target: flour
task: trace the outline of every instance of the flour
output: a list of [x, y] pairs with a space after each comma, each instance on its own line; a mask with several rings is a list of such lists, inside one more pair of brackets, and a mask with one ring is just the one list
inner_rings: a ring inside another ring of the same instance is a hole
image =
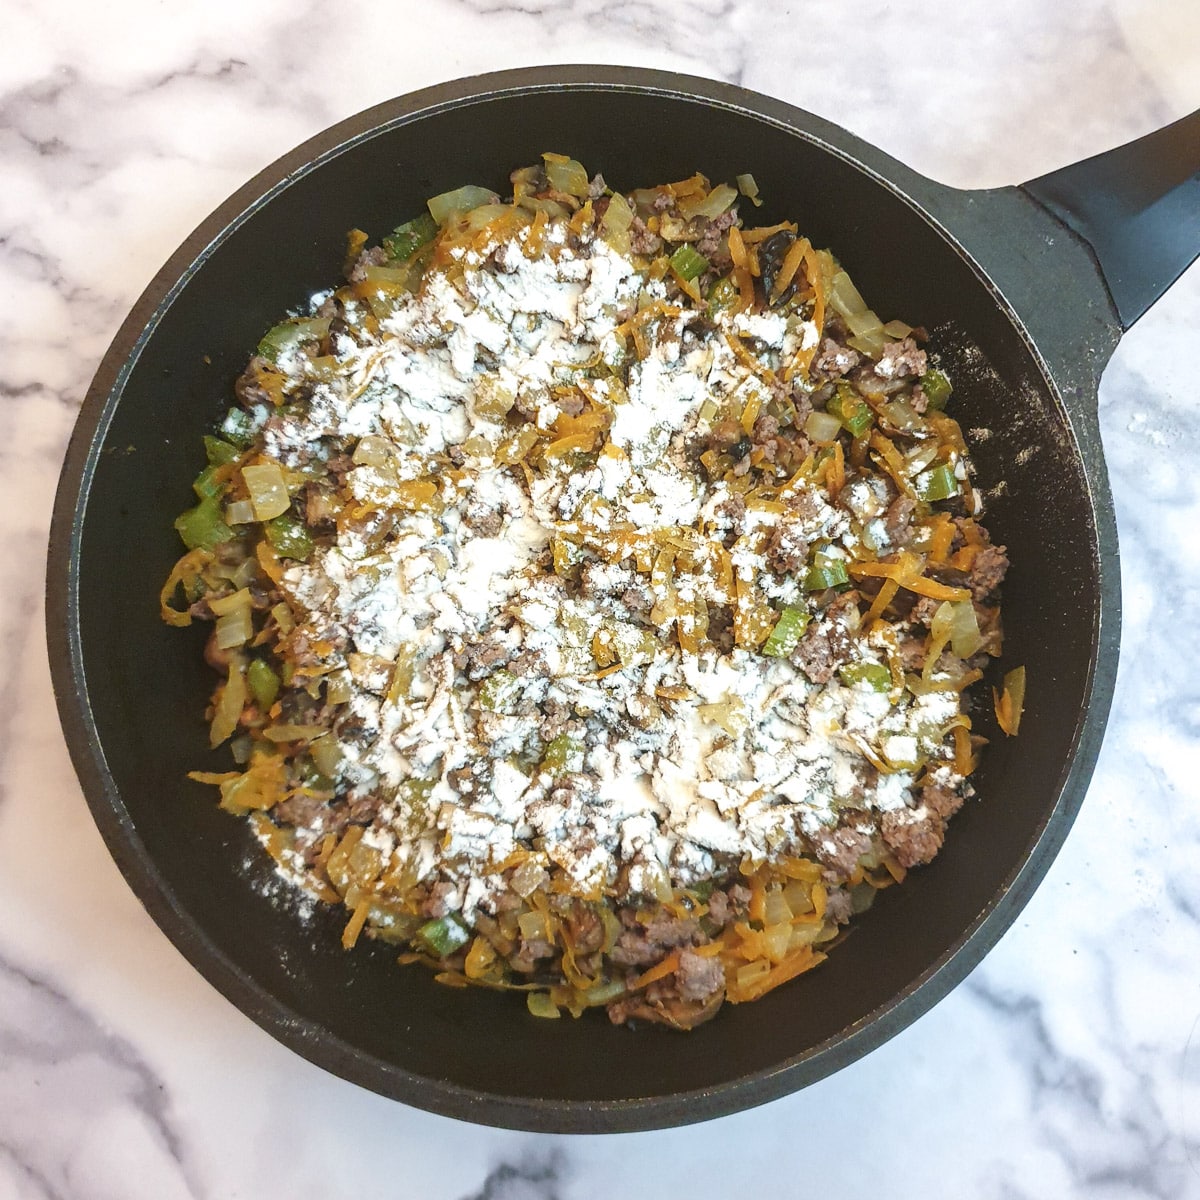
[[[364, 837], [391, 868], [452, 883], [444, 902], [471, 919], [506, 887], [496, 869], [517, 849], [530, 847], [583, 891], [615, 888], [623, 870], [631, 893], [693, 884], [731, 865], [799, 853], [832, 834], [846, 808], [877, 814], [903, 809], [958, 706], [954, 691], [888, 694], [863, 683], [811, 683], [792, 662], [741, 648], [681, 648], [713, 611], [749, 590], [779, 606], [808, 604], [798, 579], [772, 570], [762, 548], [783, 521], [832, 561], [846, 562], [864, 538], [885, 549], [884, 493], [865, 480], [854, 484], [846, 512], [813, 487], [794, 511], [785, 504], [746, 507], [724, 481], [705, 482], [682, 448], [710, 429], [712, 403], [763, 404], [782, 354], [816, 345], [816, 326], [771, 313], [719, 317], [716, 331], [695, 329], [697, 313], [661, 308], [664, 289], [599, 240], [568, 246], [561, 226], [551, 226], [542, 251], [531, 252], [527, 233], [455, 258], [455, 271], [435, 271], [381, 323], [378, 338], [366, 345], [339, 338], [337, 380], [312, 377], [303, 355], [283, 359], [282, 368], [309, 384], [310, 401], [302, 414], [262, 421], [266, 453], [300, 470], [325, 436], [359, 439], [345, 485], [360, 514], [306, 562], [288, 566], [282, 586], [301, 628], [328, 647], [321, 665], [353, 692], [333, 730], [344, 748], [338, 783], [351, 800], [384, 797]], [[580, 413], [607, 413], [593, 466], [576, 466], [569, 452], [528, 473], [516, 463], [514, 411], [545, 439], [590, 438]], [[621, 379], [583, 377], [580, 367], [625, 361], [634, 343], [633, 322], [646, 346]], [[848, 661], [886, 666], [886, 649], [863, 638]], [[568, 590], [558, 571], [582, 563], [581, 584]], [[736, 586], [721, 580], [725, 557]], [[738, 533], [728, 553], [720, 539]]]

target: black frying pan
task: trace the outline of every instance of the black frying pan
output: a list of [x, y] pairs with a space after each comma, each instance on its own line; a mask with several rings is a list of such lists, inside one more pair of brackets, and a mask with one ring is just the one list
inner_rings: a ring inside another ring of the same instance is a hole
[[[898, 1032], [962, 979], [1011, 923], [1050, 864], [1083, 798], [1110, 705], [1119, 639], [1118, 549], [1096, 415], [1096, 381], [1119, 337], [1200, 250], [1200, 113], [1129, 146], [1020, 187], [968, 193], [937, 185], [819, 118], [735, 87], [655, 72], [585, 66], [508, 72], [440, 86], [374, 108], [313, 139], [260, 174], [201, 225], [155, 278], [116, 337], [87, 396], [66, 459], [54, 514], [48, 570], [48, 629], [55, 691], [70, 750], [94, 816], [119, 866], [153, 917], [191, 962], [242, 1011], [316, 1064], [384, 1094], [458, 1118], [545, 1131], [628, 1131], [704, 1119], [774, 1098], [833, 1072]], [[207, 751], [202, 709], [211, 681], [201, 661], [202, 632], [169, 630], [158, 621], [157, 592], [180, 549], [170, 521], [189, 503], [201, 437], [228, 403], [230, 386], [260, 334], [284, 311], [337, 279], [346, 230], [357, 225], [379, 236], [446, 188], [473, 181], [503, 189], [510, 170], [551, 149], [569, 152], [622, 189], [702, 172], [721, 180], [751, 170], [767, 200], [756, 221], [793, 217], [817, 245], [833, 247], [875, 310], [932, 328], [956, 385], [956, 417], [994, 433], [975, 447], [981, 485], [1006, 484], [990, 503], [989, 526], [1014, 561], [1005, 592], [1006, 665], [1028, 665], [1029, 701], [1020, 738], [1008, 741], [981, 717], [993, 740], [976, 781], [981, 798], [956, 817], [944, 854], [885, 895], [821, 969], [686, 1036], [610, 1027], [598, 1013], [579, 1021], [536, 1021], [510, 996], [442, 988], [422, 969], [399, 969], [385, 946], [340, 950], [340, 917], [329, 910], [304, 921], [263, 894], [271, 873], [244, 825], [219, 812], [208, 789], [184, 779], [189, 768], [222, 769], [223, 755]]]

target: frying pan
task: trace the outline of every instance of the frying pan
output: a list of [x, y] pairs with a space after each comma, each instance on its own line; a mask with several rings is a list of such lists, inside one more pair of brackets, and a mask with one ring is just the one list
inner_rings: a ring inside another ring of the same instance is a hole
[[[1086, 792], [1111, 700], [1119, 641], [1118, 545], [1096, 414], [1097, 378], [1121, 335], [1200, 251], [1200, 112], [1138, 142], [1016, 188], [960, 192], [934, 183], [822, 119], [736, 87], [662, 72], [596, 67], [554, 68], [497, 73], [429, 89], [375, 107], [314, 138], [261, 173], [207, 219], [149, 284], [105, 356], [83, 406], [61, 476], [49, 549], [47, 622], [55, 692], [70, 752], [98, 827], [135, 893], [179, 950], [240, 1009], [296, 1051], [342, 1077], [420, 1107], [472, 1121], [545, 1131], [623, 1131], [694, 1122], [766, 1101], [826, 1076], [894, 1035], [960, 982], [1017, 916], [1059, 848]], [[171, 519], [188, 504], [202, 437], [223, 410], [250, 348], [275, 318], [338, 278], [345, 230], [358, 225], [377, 236], [421, 208], [426, 197], [470, 181], [504, 188], [510, 169], [565, 150], [624, 190], [702, 171], [717, 180], [752, 171], [766, 200], [755, 222], [794, 218], [816, 245], [832, 247], [876, 311], [931, 328], [955, 384], [955, 416], [976, 435], [977, 483], [990, 492], [988, 524], [1013, 561], [1005, 596], [1005, 667], [1026, 664], [1030, 689], [1020, 737], [1005, 739], [982, 710], [976, 725], [993, 738], [975, 782], [980, 796], [956, 818], [942, 856], [881, 897], [820, 969], [752, 1004], [726, 1007], [714, 1022], [688, 1035], [610, 1027], [600, 1014], [555, 1022], [532, 1019], [512, 996], [442, 988], [422, 969], [400, 969], [382, 944], [343, 953], [337, 913], [296, 911], [242, 822], [231, 820], [185, 772], [224, 767], [223, 755], [207, 750], [202, 711], [211, 680], [201, 660], [202, 631], [167, 629], [157, 618], [157, 593], [179, 551]]]

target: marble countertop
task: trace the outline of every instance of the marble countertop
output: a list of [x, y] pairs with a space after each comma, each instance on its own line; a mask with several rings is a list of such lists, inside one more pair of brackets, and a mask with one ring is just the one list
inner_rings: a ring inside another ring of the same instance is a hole
[[426, 0], [420, 5], [249, 3], [168, 4], [158, 0], [0, 0], [5, 53], [0, 59], [0, 288], [5, 334], [0, 362], [0, 526], [6, 551], [0, 612], [0, 1200], [152, 1200], [377, 1195], [454, 1200], [557, 1200], [688, 1193], [918, 1197], [1200, 1197], [1200, 674], [1191, 658], [1200, 588], [1199, 266], [1193, 267], [1119, 346], [1101, 385], [1100, 411], [1120, 530], [1126, 614], [1113, 718], [1084, 810], [1039, 892], [991, 955], [953, 994], [891, 1042], [829, 1080], [757, 1110], [677, 1131], [607, 1137], [553, 1137], [476, 1128], [400, 1106], [327, 1075], [278, 1045], [203, 982], [152, 924], [118, 874], [90, 820], [59, 732], [46, 662], [41, 589], [50, 508], [62, 453], [90, 376], [128, 308], [158, 266], [207, 213], [259, 168], [326, 125], [387, 97], [461, 75], [517, 65], [596, 61], [669, 68], [739, 82], [830, 118], [936, 179], [966, 187], [1018, 182], [1138, 135], [1200, 106], [1200, 10], [1183, 0], [858, 2], [850, 19], [812, 0], [663, 0], [642, 6], [603, 0]]

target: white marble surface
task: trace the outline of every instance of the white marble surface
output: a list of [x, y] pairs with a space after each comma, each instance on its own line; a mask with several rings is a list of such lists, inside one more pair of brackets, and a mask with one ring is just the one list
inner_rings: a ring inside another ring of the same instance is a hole
[[142, 911], [106, 854], [76, 785], [53, 709], [42, 629], [43, 556], [53, 489], [75, 411], [108, 340], [150, 275], [201, 218], [253, 172], [325, 125], [397, 93], [464, 74], [531, 63], [598, 61], [667, 67], [737, 81], [832, 118], [932, 176], [964, 187], [1016, 182], [1141, 133], [1200, 105], [1200, 11], [1193, 0], [934, 0], [918, 5], [866, 0], [854, 5], [768, 0], [434, 0], [405, 4], [126, 0], [0, 0], [0, 312], [0, 531], [5, 549], [0, 626], [0, 1200], [172, 1200], [176, 1197], [376, 1196], [545, 1200], [697, 1194], [1106, 1198], [1200, 1196], [1200, 678], [1193, 651], [1200, 584], [1199, 268], [1194, 268], [1123, 341], [1103, 381], [1100, 410], [1122, 537], [1126, 619], [1114, 716], [1085, 809], [1039, 893], [995, 951], [954, 994], [889, 1044], [830, 1080], [758, 1110], [683, 1130], [606, 1138], [536, 1136], [480, 1129], [406, 1109], [326, 1075], [275, 1044], [195, 975]]

